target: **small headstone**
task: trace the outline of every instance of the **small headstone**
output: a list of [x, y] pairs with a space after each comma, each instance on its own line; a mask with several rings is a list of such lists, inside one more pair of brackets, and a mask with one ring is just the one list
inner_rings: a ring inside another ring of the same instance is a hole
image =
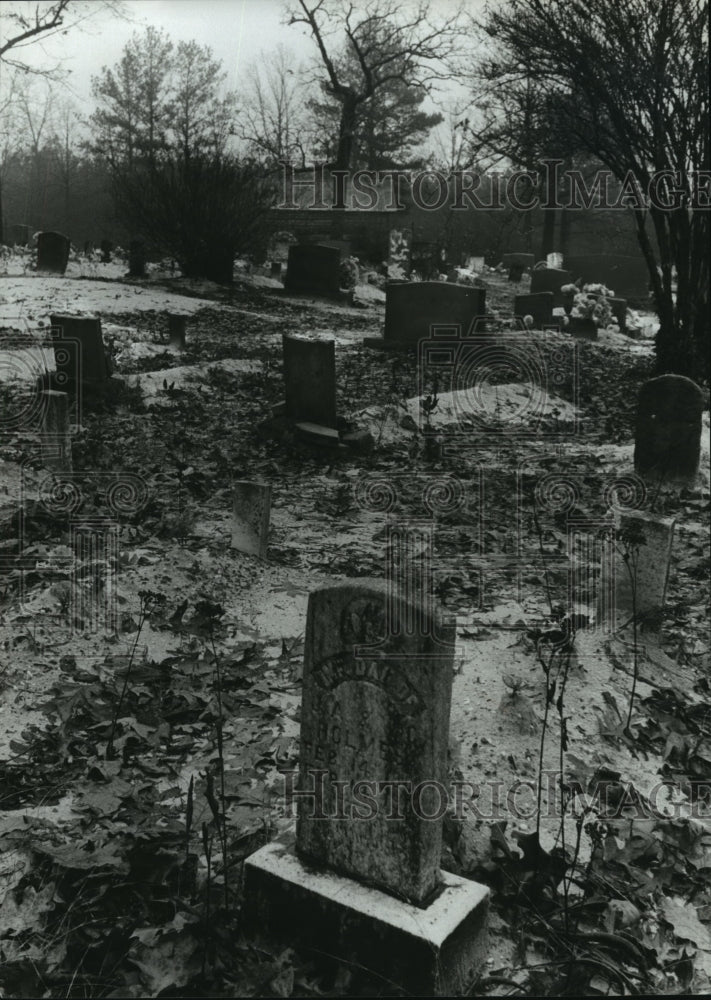
[[530, 314], [536, 327], [541, 327], [552, 324], [553, 318], [552, 314], [554, 301], [553, 293], [548, 291], [532, 294], [515, 296], [514, 303], [514, 316], [522, 318]]
[[627, 318], [627, 300], [623, 298], [613, 297], [608, 300], [612, 314], [620, 329], [623, 333], [627, 327], [626, 316]]
[[145, 268], [146, 260], [145, 243], [141, 240], [132, 240], [129, 245], [129, 275], [133, 277], [145, 277], [146, 273]]
[[57, 373], [63, 375], [69, 388], [75, 386], [78, 381], [86, 385], [100, 384], [110, 376], [99, 318], [79, 317], [63, 315], [51, 315], [51, 335], [55, 343], [55, 361]]
[[506, 253], [502, 255], [502, 262], [505, 268], [510, 268], [516, 266], [526, 269], [532, 269], [535, 264], [535, 255], [531, 253], [516, 252]]
[[178, 314], [168, 313], [169, 346], [174, 350], [183, 352], [186, 348], [186, 325], [188, 317], [184, 314]]
[[315, 244], [297, 244], [289, 247], [289, 257], [284, 283], [285, 289], [290, 292], [337, 296], [340, 291], [340, 274], [341, 252], [337, 247]]
[[470, 256], [467, 261], [467, 266], [468, 270], [478, 273], [482, 271], [485, 265], [484, 256]]
[[281, 262], [277, 261], [272, 261], [270, 268], [270, 278], [277, 279], [281, 278], [282, 266]]
[[[668, 579], [675, 522], [673, 518], [660, 517], [644, 511], [632, 511], [617, 514], [615, 527], [616, 537], [615, 550], [610, 566], [614, 567], [614, 590], [605, 570], [608, 563], [603, 562], [603, 594], [607, 593], [612, 602], [611, 612], [608, 616], [612, 630], [623, 627], [632, 617], [635, 610], [638, 624], [647, 632], [658, 632], [661, 626]], [[631, 544], [628, 559], [624, 558], [626, 536]]]
[[283, 339], [283, 356], [285, 387], [286, 415], [291, 421], [318, 424], [327, 427], [336, 427], [335, 341], [329, 340], [307, 339], [284, 334]]
[[594, 340], [598, 340], [598, 328], [595, 320], [589, 317], [575, 317], [571, 316], [568, 320], [568, 324], [564, 329], [573, 336], [581, 339]]
[[351, 580], [313, 592], [309, 600], [305, 643], [296, 844], [274, 842], [245, 861], [245, 914], [259, 939], [287, 940], [322, 950], [381, 975], [408, 993], [427, 996], [462, 995], [472, 985], [483, 962], [488, 889], [440, 870], [440, 861], [454, 649], [454, 626], [444, 624], [433, 609], [413, 605], [384, 580]]
[[543, 292], [552, 292], [554, 297], [554, 306], [563, 306], [565, 297], [561, 294], [561, 288], [571, 283], [572, 279], [570, 272], [566, 270], [549, 268], [534, 269], [531, 275], [531, 285], [530, 290], [531, 294]]
[[72, 464], [71, 443], [69, 427], [68, 393], [53, 390], [43, 390], [41, 394], [41, 427], [40, 431], [42, 463], [54, 472], [63, 473], [72, 473]]
[[563, 254], [558, 252], [553, 252], [548, 254], [546, 259], [547, 267], [553, 269], [563, 269]]
[[704, 394], [697, 384], [690, 379], [677, 375], [664, 375], [647, 382], [641, 387], [638, 398], [635, 437], [634, 463], [636, 473], [650, 478], [683, 482], [695, 479], [699, 464], [702, 415], [705, 404]]
[[27, 246], [30, 238], [29, 226], [22, 224], [14, 224], [11, 228], [11, 237], [14, 246]]
[[37, 270], [64, 275], [68, 263], [70, 248], [70, 240], [62, 234], [57, 232], [40, 232], [38, 236], [38, 247]]
[[486, 312], [486, 290], [475, 287], [432, 281], [426, 282], [395, 282], [385, 285], [386, 296], [384, 341], [402, 342], [416, 347], [420, 340], [430, 338], [432, 326], [458, 326], [463, 336], [472, 329], [476, 320], [483, 320]]
[[271, 487], [260, 483], [241, 481], [233, 483], [232, 490], [233, 505], [232, 522], [232, 536], [231, 547], [246, 554], [255, 555], [262, 559], [266, 559], [271, 505]]
[[508, 280], [514, 282], [518, 282], [522, 279], [523, 273], [523, 267], [519, 264], [513, 264], [509, 269], [508, 276]]
[[111, 263], [111, 254], [113, 247], [112, 242], [106, 239], [103, 239], [100, 246], [101, 250], [101, 263]]

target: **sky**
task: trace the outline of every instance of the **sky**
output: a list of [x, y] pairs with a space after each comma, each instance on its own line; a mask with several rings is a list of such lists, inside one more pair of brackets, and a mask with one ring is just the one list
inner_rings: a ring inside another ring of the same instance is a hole
[[[227, 87], [238, 90], [246, 68], [281, 43], [291, 49], [298, 64], [307, 61], [317, 52], [308, 30], [304, 25], [287, 25], [287, 0], [123, 0], [127, 20], [106, 14], [98, 0], [72, 0], [87, 10], [94, 8], [82, 25], [65, 34], [37, 40], [17, 53], [31, 65], [39, 65], [44, 61], [54, 64], [60, 59], [69, 76], [70, 91], [76, 100], [87, 101], [91, 92], [91, 77], [99, 73], [103, 66], [112, 66], [119, 60], [124, 46], [132, 34], [151, 24], [164, 29], [174, 41], [195, 39], [200, 45], [209, 45], [228, 73]], [[444, 14], [453, 8], [457, 0], [431, 0], [431, 10], [435, 15]], [[484, 0], [467, 0], [467, 9], [473, 10], [482, 6]], [[17, 4], [0, 2], [0, 22], [3, 17], [3, 10]], [[34, 3], [19, 4], [30, 10]]]

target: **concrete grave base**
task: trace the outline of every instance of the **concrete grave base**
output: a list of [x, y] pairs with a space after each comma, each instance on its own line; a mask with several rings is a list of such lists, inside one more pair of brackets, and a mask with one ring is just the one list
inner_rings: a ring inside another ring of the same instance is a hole
[[306, 866], [295, 854], [293, 843], [275, 841], [253, 854], [244, 863], [244, 927], [264, 941], [278, 941], [317, 950], [364, 968], [413, 995], [428, 996], [461, 995], [473, 984], [486, 958], [486, 925], [490, 890], [485, 886], [442, 871], [443, 890], [427, 908], [420, 908], [343, 876]]

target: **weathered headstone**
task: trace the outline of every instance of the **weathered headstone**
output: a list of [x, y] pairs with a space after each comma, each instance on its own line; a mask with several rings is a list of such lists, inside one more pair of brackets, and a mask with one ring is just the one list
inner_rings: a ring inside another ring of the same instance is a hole
[[71, 438], [70, 440], [68, 397], [67, 393], [54, 390], [43, 390], [41, 394], [41, 424], [40, 433], [42, 462], [47, 468], [60, 473], [71, 473], [72, 469]]
[[502, 254], [502, 262], [505, 268], [510, 268], [516, 266], [525, 269], [533, 269], [535, 262], [535, 257], [533, 253], [515, 252]]
[[64, 275], [68, 263], [70, 248], [70, 240], [62, 234], [57, 232], [40, 232], [38, 236], [38, 247], [37, 270]]
[[649, 272], [643, 256], [628, 256], [612, 254], [595, 254], [591, 255], [566, 256], [566, 268], [573, 274], [574, 280], [580, 278], [585, 283], [601, 283], [620, 296], [628, 298], [645, 299], [649, 296]]
[[262, 559], [266, 559], [271, 505], [271, 487], [260, 483], [243, 481], [233, 483], [232, 490], [233, 509], [232, 514], [232, 532], [231, 547], [246, 554], [255, 555]]
[[549, 291], [532, 294], [515, 296], [514, 303], [514, 316], [523, 318], [529, 314], [532, 318], [535, 326], [541, 327], [552, 323], [553, 319], [552, 313], [554, 301], [553, 293]]
[[51, 332], [54, 342], [57, 373], [63, 375], [69, 388], [76, 386], [77, 381], [84, 385], [99, 385], [110, 377], [111, 373], [108, 366], [99, 318], [79, 317], [64, 315], [51, 315]]
[[310, 596], [306, 631], [296, 845], [276, 842], [256, 853], [245, 862], [245, 908], [250, 924], [266, 934], [312, 944], [346, 961], [353, 961], [416, 995], [460, 994], [470, 986], [483, 959], [488, 889], [439, 870], [443, 818], [446, 807], [447, 754], [454, 647], [454, 625], [444, 623], [432, 608], [413, 605], [385, 581], [352, 580], [316, 591]]
[[570, 271], [545, 267], [534, 269], [531, 275], [531, 283], [530, 290], [531, 294], [543, 292], [552, 292], [554, 297], [554, 306], [563, 306], [565, 297], [561, 294], [561, 288], [572, 281]]
[[107, 263], [111, 262], [111, 254], [113, 247], [112, 243], [107, 239], [103, 239], [100, 246], [101, 252], [101, 263]]
[[29, 226], [22, 224], [15, 224], [11, 227], [12, 241], [15, 246], [27, 246], [30, 238]]
[[333, 340], [308, 339], [284, 334], [283, 339], [283, 356], [285, 387], [286, 415], [291, 421], [317, 424], [333, 428], [336, 424], [335, 344]]
[[[432, 326], [459, 326], [462, 335], [466, 335], [479, 320], [478, 329], [482, 329], [486, 310], [486, 289], [441, 282], [394, 282], [386, 285], [384, 345], [395, 344], [416, 347], [421, 339], [430, 339]], [[368, 346], [375, 346], [375, 341], [367, 340]]]
[[698, 471], [703, 410], [705, 405], [704, 393], [693, 380], [677, 375], [663, 375], [645, 383], [640, 390], [637, 407], [634, 460], [636, 473], [647, 477], [672, 481], [692, 481]]
[[[615, 516], [615, 549], [612, 560], [603, 560], [602, 592], [611, 606], [607, 615], [611, 630], [622, 628], [636, 614], [638, 624], [647, 632], [658, 632], [661, 626], [668, 579], [675, 522], [673, 518], [660, 517], [644, 511], [629, 511]], [[609, 579], [610, 571], [614, 574], [614, 583]]]
[[287, 269], [284, 281], [285, 289], [290, 292], [329, 295], [338, 295], [340, 290], [340, 273], [341, 251], [336, 247], [317, 244], [297, 244], [290, 247]]
[[132, 240], [129, 245], [129, 275], [133, 277], [145, 277], [146, 273], [145, 269], [146, 259], [145, 243], [141, 240]]
[[184, 351], [186, 348], [186, 326], [188, 317], [184, 314], [180, 314], [168, 313], [169, 346], [176, 351]]

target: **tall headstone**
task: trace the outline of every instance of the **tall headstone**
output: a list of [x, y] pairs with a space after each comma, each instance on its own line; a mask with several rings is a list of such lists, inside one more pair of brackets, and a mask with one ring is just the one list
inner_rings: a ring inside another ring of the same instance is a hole
[[107, 361], [99, 318], [81, 317], [55, 314], [50, 317], [57, 373], [63, 376], [68, 387], [76, 386], [77, 381], [84, 385], [99, 385], [109, 378], [111, 374]]
[[183, 352], [186, 348], [186, 326], [188, 317], [184, 314], [180, 314], [168, 313], [169, 346], [174, 350]]
[[549, 325], [554, 321], [552, 313], [554, 298], [551, 291], [532, 294], [515, 296], [514, 303], [514, 316], [523, 318], [528, 315], [532, 317], [534, 326], [541, 327]]
[[482, 329], [486, 310], [486, 289], [457, 285], [450, 283], [429, 281], [431, 282], [395, 282], [385, 285], [386, 297], [384, 341], [404, 344], [416, 347], [420, 340], [430, 338], [432, 326], [458, 326], [463, 336], [469, 333], [478, 319], [478, 329]]
[[41, 394], [41, 424], [40, 433], [42, 462], [48, 468], [57, 473], [72, 473], [72, 466], [71, 439], [70, 440], [68, 397], [67, 393], [54, 390], [43, 390]]
[[335, 341], [331, 340], [308, 339], [284, 334], [283, 339], [283, 356], [285, 387], [286, 415], [291, 421], [311, 423], [335, 428], [336, 417]]
[[70, 248], [70, 240], [62, 234], [57, 232], [40, 232], [38, 236], [38, 247], [37, 270], [64, 275], [68, 263]]
[[233, 503], [231, 547], [246, 554], [255, 555], [262, 559], [266, 559], [271, 505], [271, 487], [260, 483], [243, 481], [232, 483], [232, 499]]
[[245, 915], [258, 934], [318, 947], [341, 959], [367, 968], [414, 995], [459, 995], [472, 985], [483, 959], [488, 892], [485, 887], [439, 870], [443, 817], [446, 810], [447, 754], [455, 632], [429, 605], [416, 604], [383, 580], [350, 580], [311, 593], [308, 605], [305, 649], [296, 843], [272, 843], [245, 861]]
[[330, 296], [339, 295], [341, 279], [340, 272], [341, 252], [338, 247], [315, 244], [297, 244], [290, 247], [286, 274], [284, 281], [285, 289], [290, 292], [317, 294]]
[[129, 275], [133, 277], [145, 277], [146, 273], [145, 269], [146, 259], [145, 243], [141, 240], [132, 240], [129, 245]]
[[663, 375], [647, 382], [641, 387], [638, 398], [635, 434], [634, 464], [637, 473], [650, 478], [683, 482], [695, 479], [699, 464], [702, 415], [705, 404], [704, 392], [691, 379], [676, 375]]
[[561, 288], [571, 283], [572, 277], [568, 270], [547, 267], [534, 269], [531, 275], [531, 285], [530, 290], [531, 294], [543, 292], [552, 292], [554, 299], [553, 306], [563, 306], [565, 297], [561, 294]]

